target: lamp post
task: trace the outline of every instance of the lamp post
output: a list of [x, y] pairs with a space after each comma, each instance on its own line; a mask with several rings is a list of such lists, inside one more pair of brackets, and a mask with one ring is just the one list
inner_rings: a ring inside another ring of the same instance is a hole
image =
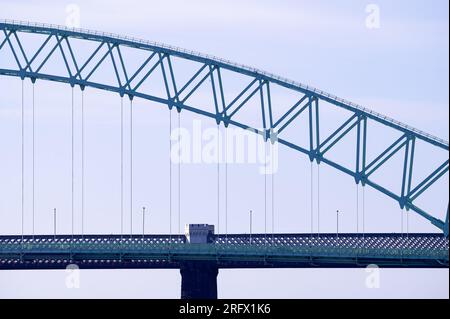
[[146, 206], [142, 207], [142, 238], [144, 238], [145, 234], [145, 219], [146, 207], [144, 207]]
[[339, 216], [340, 212], [338, 209], [336, 212], [336, 236], [338, 239], [339, 231]]
[[57, 216], [56, 218], [57, 214], [56, 216], [57, 212], [57, 210], [55, 207], [53, 210], [53, 215], [54, 219], [53, 217], [54, 229], [54, 239], [56, 239], [56, 220]]
[[252, 210], [250, 210], [249, 213], [250, 223], [249, 228], [250, 226], [250, 244], [252, 244]]

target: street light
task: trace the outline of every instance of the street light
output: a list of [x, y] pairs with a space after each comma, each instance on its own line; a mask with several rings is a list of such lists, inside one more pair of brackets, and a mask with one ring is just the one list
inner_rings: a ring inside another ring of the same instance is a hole
[[146, 207], [144, 207], [146, 206], [142, 207], [142, 219], [143, 217], [142, 224], [142, 238], [144, 238], [145, 232], [145, 217]]
[[336, 236], [338, 239], [339, 229], [339, 215], [340, 213], [338, 209], [336, 212]]
[[249, 224], [250, 228], [250, 244], [252, 244], [252, 211], [251, 209], [249, 213], [250, 221], [250, 226]]
[[55, 207], [53, 210], [54, 219], [53, 217], [54, 221], [53, 219], [54, 223], [54, 237], [56, 240], [56, 216], [57, 210]]

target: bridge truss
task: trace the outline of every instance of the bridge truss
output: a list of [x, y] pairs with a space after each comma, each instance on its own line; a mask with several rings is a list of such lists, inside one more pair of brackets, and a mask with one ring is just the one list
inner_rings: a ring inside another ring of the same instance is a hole
[[[18, 77], [22, 79], [29, 78], [33, 83], [38, 79], [67, 83], [73, 87], [78, 86], [83, 90], [88, 87], [114, 92], [132, 99], [136, 97], [160, 103], [178, 111], [187, 110], [212, 119], [226, 127], [230, 125], [251, 130], [273, 143], [277, 142], [308, 156], [311, 162], [324, 163], [346, 174], [364, 186], [368, 185], [399, 203], [400, 207], [416, 212], [437, 227], [447, 236], [449, 227], [448, 208], [445, 221], [435, 217], [433, 213], [418, 206], [416, 202], [426, 190], [449, 172], [449, 158], [436, 167], [430, 167], [431, 174], [413, 184], [414, 160], [417, 155], [416, 142], [420, 141], [448, 153], [449, 147], [448, 142], [403, 124], [380, 114], [317, 89], [259, 70], [214, 57], [161, 44], [105, 33], [76, 29], [72, 29], [51, 25], [12, 21], [0, 21], [0, 52], [9, 51], [14, 63], [7, 67], [0, 66], [0, 75]], [[399, 133], [400, 137], [371, 161], [367, 160], [367, 128], [369, 122], [376, 122]], [[397, 169], [402, 172], [400, 189], [393, 189], [379, 185], [371, 178], [390, 158], [403, 151], [403, 164]], [[319, 108], [323, 102], [347, 111], [351, 114], [332, 134], [324, 136], [320, 129], [321, 118]], [[355, 167], [345, 167], [334, 160], [329, 151], [343, 138], [355, 130], [357, 138], [354, 145]], [[308, 117], [308, 146], [302, 146], [284, 137], [285, 130], [302, 116]], [[275, 110], [281, 106], [275, 104], [271, 94], [275, 87], [280, 87], [299, 94], [299, 99], [282, 114], [277, 116]], [[230, 101], [225, 98], [224, 72], [245, 76], [248, 81], [247, 86]], [[210, 93], [213, 103], [211, 110], [205, 110], [191, 103], [191, 96], [210, 81]], [[253, 99], [258, 99], [259, 126], [255, 126], [239, 120], [239, 116]], [[173, 64], [176, 59], [194, 62], [196, 66], [190, 79], [181, 82]], [[147, 56], [143, 63], [133, 68], [129, 66], [123, 54], [125, 48], [144, 52]], [[161, 94], [147, 92], [144, 84], [161, 71], [165, 92]], [[24, 40], [29, 33], [41, 37], [41, 44], [31, 52], [25, 49]], [[54, 56], [62, 57], [65, 67], [58, 73], [44, 70]], [[95, 45], [86, 58], [79, 57], [74, 46], [88, 42]], [[103, 81], [98, 75], [105, 66], [114, 73], [114, 82]]]

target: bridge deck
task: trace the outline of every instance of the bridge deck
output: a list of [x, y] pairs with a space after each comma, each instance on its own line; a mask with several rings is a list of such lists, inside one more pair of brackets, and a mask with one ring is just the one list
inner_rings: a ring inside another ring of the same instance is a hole
[[188, 261], [208, 261], [217, 263], [219, 268], [293, 268], [316, 267], [364, 267], [370, 264], [375, 264], [381, 267], [404, 267], [425, 268], [448, 267], [449, 255], [449, 240], [440, 234], [411, 234], [407, 235], [393, 234], [343, 234], [321, 234], [320, 236], [307, 234], [272, 234], [234, 235], [214, 235], [210, 244], [187, 244], [184, 235], [147, 235], [143, 237], [138, 235], [93, 235], [23, 236], [0, 236], [0, 269], [55, 269], [64, 268], [70, 264], [76, 264], [81, 268], [179, 268], [182, 263]]

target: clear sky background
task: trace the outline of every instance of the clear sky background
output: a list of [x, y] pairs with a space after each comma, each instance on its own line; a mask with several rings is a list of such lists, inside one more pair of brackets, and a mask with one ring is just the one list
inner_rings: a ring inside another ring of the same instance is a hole
[[[448, 1], [302, 1], [73, 1], [80, 9], [81, 28], [111, 32], [170, 44], [214, 55], [252, 66], [313, 86], [358, 103], [439, 137], [448, 140], [449, 86]], [[380, 289], [368, 289], [365, 283], [368, 274], [363, 270], [226, 270], [219, 273], [219, 297], [287, 298], [346, 297], [364, 298], [429, 297], [448, 298], [448, 270], [381, 270]], [[36, 233], [52, 233], [52, 207], [59, 207], [58, 233], [70, 233], [70, 88], [66, 85], [38, 81], [36, 85], [37, 125], [37, 170]], [[90, 89], [86, 91], [86, 166], [86, 233], [116, 233], [120, 232], [119, 187], [118, 183], [120, 98], [115, 95]], [[0, 297], [69, 297], [179, 298], [180, 277], [177, 271], [133, 270], [102, 271], [81, 271], [80, 289], [67, 289], [65, 282], [67, 274], [63, 271], [0, 271]], [[133, 230], [141, 230], [139, 208], [144, 205], [152, 208], [146, 226], [147, 233], [168, 233], [168, 112], [166, 107], [136, 99], [135, 148], [134, 217]], [[0, 76], [0, 195], [0, 234], [20, 234], [20, 80]], [[309, 232], [310, 165], [307, 158], [289, 150], [280, 150], [279, 169], [275, 183], [276, 232]], [[244, 233], [248, 231], [248, 209], [255, 210], [255, 232], [264, 232], [263, 176], [258, 173], [258, 165], [229, 165], [229, 232]], [[217, 223], [216, 166], [187, 164], [182, 166], [182, 223]], [[341, 231], [356, 232], [356, 187], [352, 179], [327, 167], [321, 167], [321, 231], [335, 232], [335, 209], [343, 211]], [[0, 18], [59, 24], [66, 24], [68, 1], [0, 1]], [[400, 212], [398, 204], [369, 188], [366, 192], [366, 230], [376, 232], [400, 232]], [[448, 205], [448, 174], [424, 196], [422, 204], [437, 217], [443, 219]], [[380, 9], [380, 29], [366, 28], [366, 5], [374, 2]], [[436, 228], [415, 214], [410, 215], [410, 232], [436, 232]], [[432, 152], [417, 161], [426, 168], [448, 159], [448, 153]], [[388, 146], [392, 141], [390, 133], [381, 130], [368, 138], [375, 144]], [[26, 232], [31, 233], [30, 179], [26, 178]], [[398, 163], [397, 158], [380, 177], [380, 183], [389, 186]], [[336, 127], [338, 115], [330, 111], [322, 126]], [[182, 112], [182, 126], [189, 128], [198, 117]], [[79, 191], [76, 195], [76, 232], [80, 231]], [[25, 82], [27, 113], [30, 107], [31, 83]], [[202, 120], [203, 127], [214, 127], [214, 122]], [[221, 224], [225, 221], [221, 193]], [[80, 93], [76, 89], [75, 101], [79, 107]], [[430, 172], [425, 169], [417, 174], [425, 177]], [[175, 216], [171, 225], [177, 230], [178, 222]], [[26, 173], [30, 172], [30, 160], [27, 156]], [[344, 156], [350, 144], [339, 150]], [[7, 60], [0, 55], [0, 66]], [[125, 227], [129, 229], [129, 210]], [[318, 195], [314, 190], [313, 196], [316, 203]], [[27, 142], [31, 138], [27, 128]]]

